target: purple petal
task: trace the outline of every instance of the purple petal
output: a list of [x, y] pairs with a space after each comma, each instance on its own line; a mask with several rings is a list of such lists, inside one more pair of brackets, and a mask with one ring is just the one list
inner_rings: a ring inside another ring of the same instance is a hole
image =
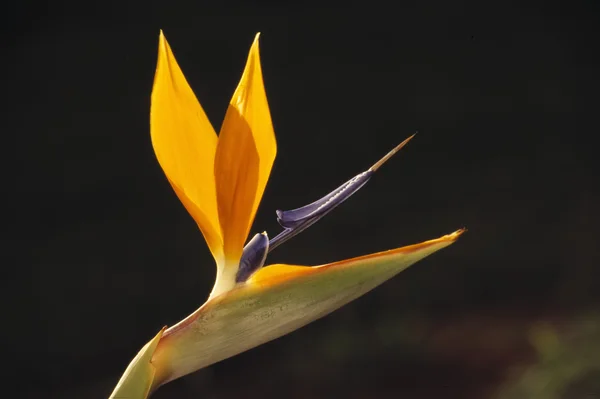
[[369, 180], [373, 173], [372, 171], [366, 171], [356, 176], [343, 184], [322, 198], [306, 206], [292, 210], [286, 211], [276, 210], [277, 218], [280, 225], [285, 228], [294, 228], [305, 221], [308, 218], [312, 218], [321, 215], [321, 218], [325, 214], [329, 212], [348, 198], [357, 191]]
[[368, 182], [374, 173], [376, 171], [413, 138], [414, 134], [395, 147], [366, 171], [356, 176], [343, 184], [322, 198], [306, 206], [292, 210], [286, 211], [276, 210], [278, 223], [285, 229], [270, 241], [268, 251], [269, 252], [286, 241], [303, 231], [310, 226], [315, 223], [336, 207], [346, 200]]
[[270, 241], [269, 246], [269, 252], [286, 241], [305, 230], [347, 199], [353, 194], [366, 184], [374, 173], [370, 170], [357, 175], [321, 199], [314, 202], [308, 205], [294, 210], [286, 211], [277, 210], [278, 220], [279, 224], [285, 227], [283, 231]]
[[260, 234], [256, 234], [244, 248], [242, 254], [238, 271], [236, 275], [236, 282], [244, 282], [257, 270], [263, 266], [269, 249], [269, 240], [266, 233], [262, 233]]

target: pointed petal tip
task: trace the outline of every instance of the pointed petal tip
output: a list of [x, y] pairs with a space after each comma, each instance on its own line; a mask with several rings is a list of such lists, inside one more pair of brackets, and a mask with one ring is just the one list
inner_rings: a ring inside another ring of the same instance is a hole
[[168, 53], [169, 45], [162, 29], [160, 29], [159, 32], [158, 49], [160, 57], [165, 57]]
[[259, 41], [261, 33], [259, 32], [257, 32], [253, 40], [252, 44], [250, 48], [250, 52], [251, 54], [257, 52], [259, 49]]
[[467, 228], [463, 227], [443, 237], [449, 240], [454, 241], [458, 239], [461, 235], [468, 231]]
[[377, 171], [381, 166], [385, 163], [394, 155], [408, 143], [417, 133], [416, 131], [415, 133], [403, 141], [399, 144], [382, 158], [373, 165], [369, 170], [373, 172]]
[[159, 43], [161, 44], [166, 42], [166, 38], [163, 30], [161, 29], [159, 29]]

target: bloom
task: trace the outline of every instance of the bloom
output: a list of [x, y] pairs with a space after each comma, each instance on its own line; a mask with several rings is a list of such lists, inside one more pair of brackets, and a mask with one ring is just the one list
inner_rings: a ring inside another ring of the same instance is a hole
[[157, 158], [175, 192], [199, 227], [217, 264], [216, 280], [207, 302], [185, 319], [168, 329], [163, 328], [134, 358], [110, 397], [144, 398], [162, 384], [288, 333], [338, 308], [370, 290], [417, 261], [454, 242], [464, 230], [419, 244], [315, 267], [279, 264], [263, 266], [269, 251], [313, 224], [363, 186], [378, 168], [411, 138], [404, 141], [367, 171], [356, 176], [323, 198], [304, 207], [289, 211], [277, 211], [278, 220], [284, 231], [270, 241], [266, 233], [258, 234], [244, 247], [268, 179], [276, 154], [276, 142], [264, 86], [259, 54], [258, 34], [252, 44], [243, 74], [230, 102], [218, 137], [182, 73], [164, 36], [161, 31], [157, 67], [152, 95], [151, 116], [151, 139]]

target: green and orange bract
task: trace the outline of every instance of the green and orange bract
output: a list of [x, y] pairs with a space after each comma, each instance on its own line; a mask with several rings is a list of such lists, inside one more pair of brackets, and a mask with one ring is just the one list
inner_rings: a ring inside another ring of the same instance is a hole
[[[269, 177], [276, 154], [276, 142], [262, 76], [257, 35], [251, 47], [242, 77], [229, 104], [219, 135], [214, 130], [178, 65], [162, 31], [159, 38], [159, 51], [151, 105], [151, 137], [156, 156], [169, 182], [185, 207], [198, 225], [217, 264], [216, 280], [209, 298], [199, 309], [177, 324], [161, 331], [142, 348], [126, 369], [109, 398], [143, 399], [165, 383], [293, 331], [331, 312], [367, 292], [419, 260], [453, 243], [464, 230], [418, 244], [315, 267], [277, 264], [260, 268], [243, 281], [235, 282], [247, 238]], [[388, 156], [375, 165], [378, 169]]]

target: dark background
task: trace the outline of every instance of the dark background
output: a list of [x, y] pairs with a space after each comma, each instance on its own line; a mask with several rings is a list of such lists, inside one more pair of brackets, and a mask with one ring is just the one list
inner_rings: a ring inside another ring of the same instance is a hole
[[345, 3], [337, 8], [310, 3], [207, 3], [202, 1], [14, 2], [2, 6], [2, 39], [3, 228], [2, 328], [3, 364], [11, 380], [2, 387], [8, 397], [106, 398], [135, 352], [165, 324], [172, 325], [204, 302], [212, 285], [216, 269], [202, 237], [167, 182], [153, 154], [149, 134], [149, 101], [156, 58], [158, 31], [162, 27], [183, 70], [213, 124], [218, 127], [239, 78], [254, 34], [261, 30], [262, 65], [278, 143], [278, 157], [252, 232], [278, 233], [274, 210], [301, 206], [321, 196], [368, 166], [417, 129], [420, 134], [363, 189], [324, 220], [273, 253], [269, 262], [317, 264], [424, 241], [466, 226], [470, 231], [454, 245], [425, 260], [350, 305], [294, 333], [161, 387], [154, 398], [457, 398], [600, 398], [600, 343], [599, 190], [595, 144], [598, 133], [599, 2], [593, 0], [558, 3], [456, 2]]

